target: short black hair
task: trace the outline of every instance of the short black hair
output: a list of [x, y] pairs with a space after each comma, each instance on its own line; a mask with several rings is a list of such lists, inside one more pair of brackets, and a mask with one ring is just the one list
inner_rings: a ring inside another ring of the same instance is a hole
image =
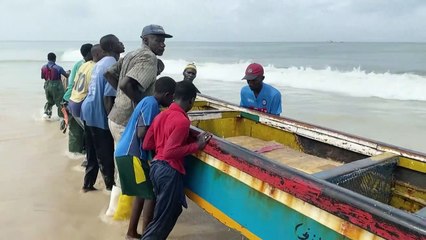
[[112, 34], [109, 34], [104, 36], [100, 39], [100, 45], [102, 49], [103, 50], [107, 52], [112, 52], [114, 47], [113, 41], [118, 38], [116, 36]]
[[47, 57], [48, 61], [56, 61], [56, 57], [55, 53], [51, 52], [49, 53], [48, 53]]
[[166, 77], [162, 77], [155, 81], [155, 92], [158, 93], [174, 93], [176, 88], [176, 84], [175, 80], [170, 77], [164, 76]]
[[177, 99], [183, 100], [185, 101], [190, 100], [196, 97], [197, 93], [197, 89], [193, 83], [188, 81], [181, 81], [176, 84], [176, 86], [174, 98]]
[[91, 52], [93, 56], [94, 51], [102, 51], [102, 49], [100, 45], [101, 44], [94, 44], [91, 48]]
[[83, 57], [86, 57], [89, 52], [90, 54], [91, 49], [93, 46], [92, 44], [88, 43], [84, 44], [83, 44], [80, 49], [80, 52]]

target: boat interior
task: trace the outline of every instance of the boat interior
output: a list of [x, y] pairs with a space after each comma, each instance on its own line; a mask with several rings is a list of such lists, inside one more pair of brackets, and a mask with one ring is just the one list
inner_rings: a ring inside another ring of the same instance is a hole
[[426, 167], [426, 163], [386, 152], [375, 156], [368, 156], [323, 142], [318, 141], [298, 134], [261, 123], [258, 116], [246, 112], [242, 112], [216, 105], [206, 101], [197, 101], [192, 109], [188, 114], [194, 126], [202, 130], [207, 131], [222, 139], [230, 144], [235, 144], [261, 155], [278, 164], [293, 168], [378, 201], [417, 215], [426, 218]]

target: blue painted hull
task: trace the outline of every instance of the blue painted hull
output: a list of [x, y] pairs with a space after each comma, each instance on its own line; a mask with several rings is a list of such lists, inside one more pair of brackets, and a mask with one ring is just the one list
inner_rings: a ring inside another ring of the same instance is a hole
[[240, 224], [243, 228], [247, 229], [257, 237], [261, 239], [309, 239], [313, 240], [340, 239], [348, 239], [342, 235], [306, 216], [263, 194], [232, 177], [228, 175], [192, 156], [186, 159], [186, 166], [187, 174], [185, 178], [186, 188], [191, 191], [229, 217]]

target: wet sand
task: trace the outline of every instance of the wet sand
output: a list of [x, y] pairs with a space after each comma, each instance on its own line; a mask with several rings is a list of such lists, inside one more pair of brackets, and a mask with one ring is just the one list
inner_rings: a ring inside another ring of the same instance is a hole
[[[67, 142], [66, 136], [59, 131], [59, 121], [41, 121], [41, 109], [44, 103], [44, 96], [41, 89], [36, 97], [32, 94], [16, 94], [17, 91], [9, 91], [4, 89], [0, 91], [0, 152], [1, 156], [0, 167], [0, 239], [123, 239], [127, 228], [127, 222], [104, 222], [101, 218], [107, 207], [109, 199], [108, 193], [102, 190], [85, 194], [80, 192], [83, 176], [83, 169], [79, 167], [82, 159], [71, 159], [66, 156]], [[189, 201], [190, 206], [182, 214], [169, 239], [241, 239], [241, 235], [231, 230], [206, 213], [196, 205]]]

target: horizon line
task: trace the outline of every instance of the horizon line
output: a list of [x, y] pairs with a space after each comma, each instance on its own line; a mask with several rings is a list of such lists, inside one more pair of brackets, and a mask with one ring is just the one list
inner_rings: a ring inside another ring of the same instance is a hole
[[[189, 41], [181, 40], [177, 41], [169, 40], [169, 42], [184, 43], [426, 43], [426, 41], [342, 41], [334, 40], [302, 41], [202, 41], [204, 40], [196, 41]], [[85, 39], [87, 40], [0, 40], [0, 42], [95, 42], [98, 40], [89, 40]], [[142, 40], [121, 40], [124, 42], [139, 42]]]

